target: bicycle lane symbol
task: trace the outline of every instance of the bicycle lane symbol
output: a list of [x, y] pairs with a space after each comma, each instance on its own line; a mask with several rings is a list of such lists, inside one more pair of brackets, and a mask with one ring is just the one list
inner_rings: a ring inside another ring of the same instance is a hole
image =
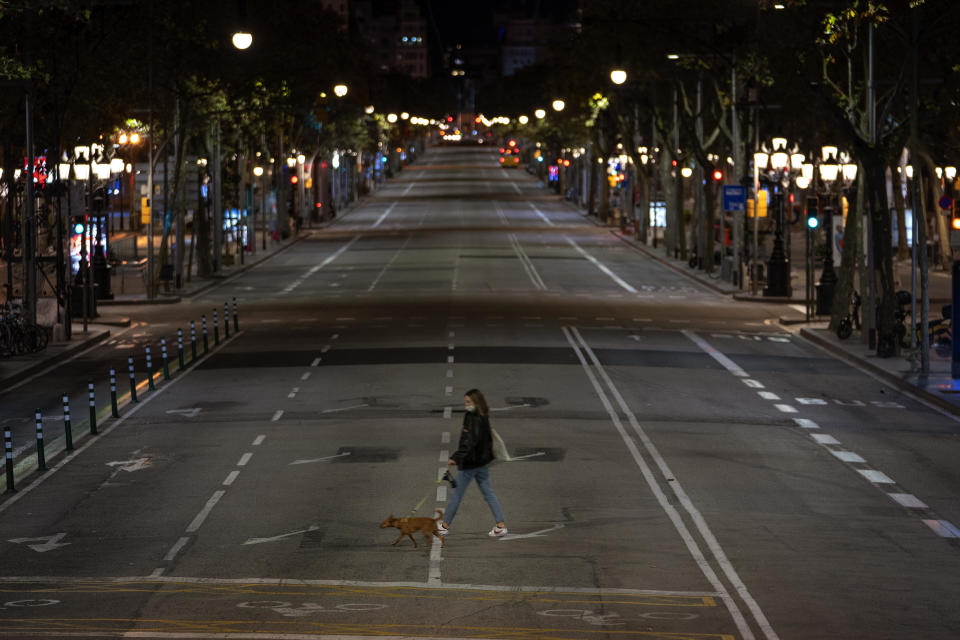
[[326, 613], [341, 613], [375, 611], [385, 609], [389, 605], [364, 603], [347, 603], [337, 605], [331, 608], [315, 603], [304, 602], [296, 606], [289, 601], [259, 601], [242, 602], [236, 606], [240, 608], [269, 609], [286, 617], [303, 617], [315, 614]]

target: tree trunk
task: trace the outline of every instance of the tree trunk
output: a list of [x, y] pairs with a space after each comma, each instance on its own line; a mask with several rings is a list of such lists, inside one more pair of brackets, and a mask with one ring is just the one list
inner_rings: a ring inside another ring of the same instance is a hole
[[905, 203], [903, 191], [902, 176], [898, 170], [898, 166], [890, 166], [894, 203], [897, 213], [898, 244], [897, 260], [906, 260], [910, 258], [909, 238], [907, 236], [906, 222]]
[[[705, 222], [703, 231], [705, 235], [703, 243], [704, 248], [703, 267], [707, 274], [712, 274], [715, 266], [714, 254], [716, 245], [714, 228], [716, 223], [715, 211], [716, 203], [716, 192], [717, 190], [716, 181], [708, 178], [703, 190], [705, 198]], [[720, 237], [721, 247], [725, 247], [724, 242], [724, 238]], [[723, 250], [721, 250], [721, 259], [722, 261]], [[708, 173], [712, 174], [712, 170]]]
[[895, 354], [898, 348], [894, 333], [894, 316], [896, 308], [895, 289], [895, 275], [893, 267], [892, 226], [886, 196], [884, 164], [877, 153], [865, 154], [862, 160], [868, 189], [869, 212], [873, 227], [873, 256], [876, 273], [877, 299], [877, 354], [882, 357], [888, 357]]
[[596, 211], [595, 204], [597, 188], [597, 163], [593, 162], [594, 159], [592, 153], [588, 157], [589, 168], [588, 207], [588, 215], [592, 216], [596, 215]]
[[[854, 288], [854, 277], [857, 270], [857, 260], [860, 255], [861, 225], [864, 213], [866, 189], [863, 179], [857, 182], [857, 197], [856, 206], [848, 212], [846, 224], [844, 230], [841, 263], [832, 303], [829, 330], [835, 333], [843, 316], [848, 312]], [[865, 286], [861, 283], [861, 289]]]

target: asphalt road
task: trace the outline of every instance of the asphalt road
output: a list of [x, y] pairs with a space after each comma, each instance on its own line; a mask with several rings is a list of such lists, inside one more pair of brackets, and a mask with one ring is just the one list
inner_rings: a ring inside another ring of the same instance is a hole
[[[339, 222], [195, 299], [171, 306], [128, 309], [136, 324], [110, 341], [4, 395], [2, 418], [28, 434], [31, 409], [42, 402], [51, 416], [47, 439], [63, 437], [55, 401], [62, 389], [82, 394], [83, 380], [155, 343], [173, 332], [237, 297], [241, 329], [191, 362], [152, 391], [141, 385], [138, 404], [122, 403], [120, 420], [102, 420], [100, 436], [78, 439], [79, 451], [0, 503], [0, 637], [268, 638], [723, 639], [954, 639], [960, 636], [960, 531], [958, 422], [826, 354], [776, 324], [776, 307], [731, 301], [640, 253], [554, 197], [521, 171], [503, 170], [484, 148], [437, 148]], [[491, 405], [491, 419], [516, 459], [491, 470], [510, 532], [503, 540], [487, 537], [493, 519], [476, 489], [469, 490], [444, 545], [394, 541], [397, 531], [378, 527], [389, 514], [427, 516], [446, 504], [447, 486], [436, 482], [458, 437], [465, 389], [483, 389]]]

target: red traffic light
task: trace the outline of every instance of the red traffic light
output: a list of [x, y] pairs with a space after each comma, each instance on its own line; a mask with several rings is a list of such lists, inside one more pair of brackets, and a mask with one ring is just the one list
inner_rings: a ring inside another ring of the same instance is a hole
[[718, 182], [719, 182], [723, 180], [723, 172], [718, 169], [713, 172], [713, 179]]
[[290, 183], [293, 184], [297, 184], [298, 180], [298, 177], [295, 175], [291, 175], [290, 178]]

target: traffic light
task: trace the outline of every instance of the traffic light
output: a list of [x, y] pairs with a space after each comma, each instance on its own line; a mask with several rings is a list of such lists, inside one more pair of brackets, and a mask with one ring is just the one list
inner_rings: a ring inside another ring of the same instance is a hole
[[811, 230], [817, 229], [819, 225], [818, 208], [818, 200], [814, 197], [808, 197], [807, 200], [806, 208], [807, 228]]
[[951, 225], [951, 229], [955, 230], [960, 231], [960, 206], [958, 206], [957, 201], [954, 201], [952, 206]]
[[721, 170], [717, 169], [715, 171], [714, 169], [712, 176], [714, 181], [720, 183], [723, 179], [723, 173]]
[[80, 215], [81, 216], [71, 216], [71, 227], [74, 233], [78, 235], [83, 234], [85, 229], [85, 223], [84, 216]]
[[293, 185], [297, 184], [299, 179], [298, 180], [298, 175], [294, 174], [290, 176], [290, 183]]

